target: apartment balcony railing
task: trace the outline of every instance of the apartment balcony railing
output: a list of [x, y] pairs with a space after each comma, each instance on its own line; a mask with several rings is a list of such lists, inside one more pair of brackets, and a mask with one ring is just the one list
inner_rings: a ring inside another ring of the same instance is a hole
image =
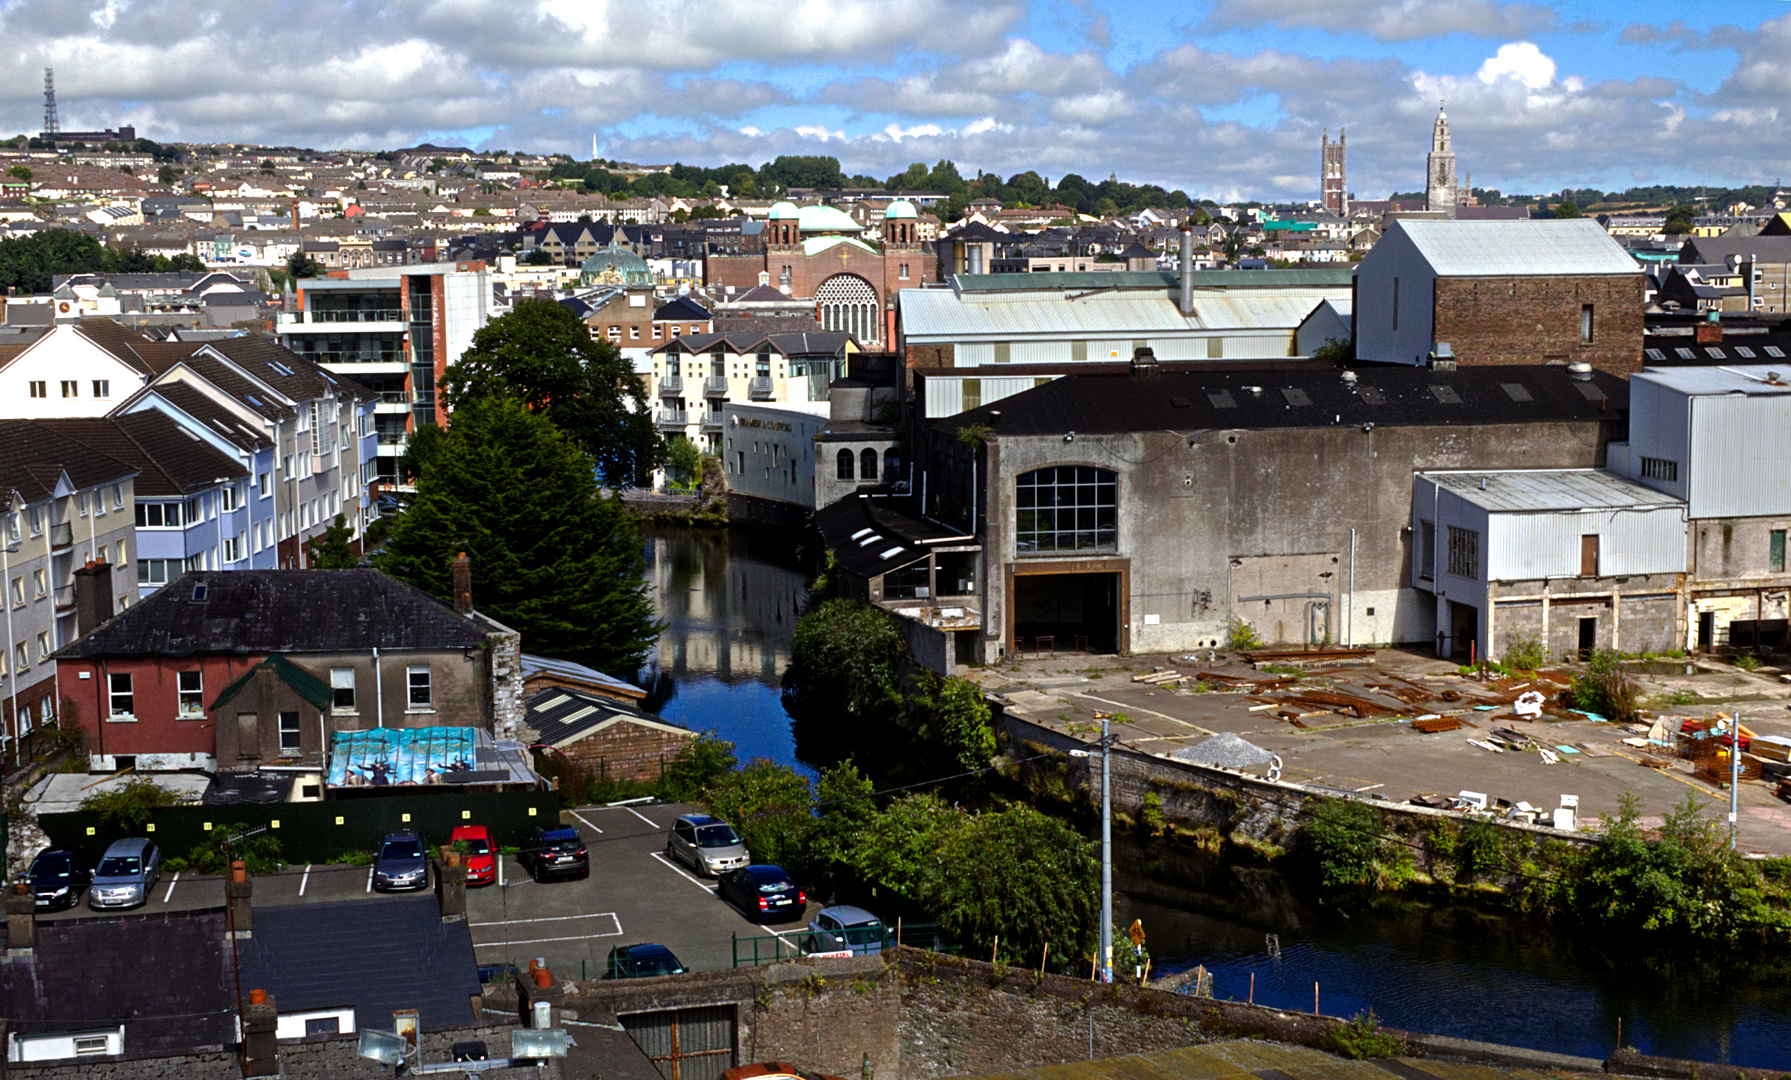
[[332, 365], [384, 363], [405, 363], [405, 358], [401, 351], [338, 351], [332, 352], [295, 350], [300, 355], [314, 363], [327, 366]]
[[53, 592], [54, 603], [56, 611], [63, 611], [73, 608], [76, 601], [75, 588], [72, 584], [58, 587]]
[[768, 377], [755, 377], [750, 380], [749, 387], [749, 396], [752, 400], [759, 401], [770, 400], [773, 395], [772, 380]]
[[51, 550], [60, 550], [72, 547], [73, 543], [73, 533], [72, 522], [51, 524], [49, 532], [49, 542]]
[[683, 381], [681, 375], [670, 375], [662, 378], [659, 382], [658, 391], [660, 396], [677, 397], [683, 394]]
[[676, 429], [680, 431], [689, 424], [689, 413], [682, 411], [660, 413], [656, 421], [659, 428], [666, 429]]
[[712, 376], [707, 377], [705, 384], [705, 396], [711, 398], [725, 398], [728, 392], [728, 379], [724, 376]]
[[404, 317], [402, 309], [366, 309], [312, 310], [305, 321], [314, 322], [353, 323], [358, 322], [401, 322]]
[[406, 405], [411, 403], [412, 395], [407, 391], [383, 391], [379, 393], [378, 400], [379, 404], [393, 404]]
[[381, 430], [376, 433], [377, 444], [382, 446], [393, 445], [402, 445], [406, 437], [406, 431], [391, 431]]
[[709, 412], [702, 415], [700, 430], [706, 433], [720, 433], [723, 429], [723, 415], [719, 412]]

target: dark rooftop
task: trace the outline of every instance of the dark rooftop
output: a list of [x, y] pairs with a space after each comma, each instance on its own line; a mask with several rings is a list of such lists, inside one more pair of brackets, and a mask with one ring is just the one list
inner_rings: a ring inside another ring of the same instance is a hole
[[1628, 385], [1623, 378], [1597, 371], [1584, 381], [1571, 377], [1564, 366], [1473, 366], [1449, 372], [1409, 367], [1366, 367], [1355, 369], [1356, 382], [1346, 383], [1340, 370], [1192, 372], [1163, 371], [1151, 379], [1127, 374], [1068, 375], [1039, 387], [935, 423], [935, 430], [950, 432], [972, 425], [988, 425], [997, 437], [1078, 434], [1377, 425], [1436, 425], [1558, 422], [1620, 419], [1628, 408]]
[[253, 937], [243, 944], [241, 957], [243, 986], [267, 990], [282, 1012], [353, 1007], [358, 1027], [388, 1028], [393, 1011], [415, 1008], [426, 1031], [472, 1024], [471, 998], [481, 993], [469, 924], [464, 920], [444, 923], [435, 897], [423, 896], [309, 904], [266, 905], [256, 909]]
[[190, 572], [123, 612], [57, 654], [64, 657], [332, 652], [336, 651], [470, 648], [483, 645], [486, 635], [479, 625], [426, 593], [376, 570], [259, 570]]
[[132, 466], [80, 441], [66, 436], [39, 421], [29, 420], [0, 420], [0, 494], [16, 491], [30, 504], [51, 498], [61, 473], [66, 473], [74, 487], [81, 488], [127, 479], [137, 471]]
[[828, 549], [833, 552], [838, 563], [852, 573], [868, 578], [925, 559], [931, 546], [951, 539], [974, 545], [975, 539], [961, 536], [956, 530], [918, 516], [918, 500], [911, 497], [858, 493], [817, 511], [814, 521]]
[[129, 465], [138, 472], [133, 488], [136, 497], [179, 497], [249, 475], [242, 465], [184, 429], [171, 416], [153, 409], [111, 417], [49, 419], [38, 422], [47, 428]]
[[554, 687], [542, 691], [530, 699], [527, 705], [528, 725], [540, 732], [539, 741], [552, 746], [560, 746], [615, 722], [642, 724], [689, 733], [680, 725], [671, 723], [611, 698], [562, 687]]

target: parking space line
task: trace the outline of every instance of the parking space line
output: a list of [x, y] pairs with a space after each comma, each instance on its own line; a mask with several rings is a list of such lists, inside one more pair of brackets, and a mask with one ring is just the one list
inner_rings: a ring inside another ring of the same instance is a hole
[[610, 918], [619, 924], [619, 919], [615, 912], [607, 913], [594, 913], [575, 915], [504, 920], [476, 923], [470, 923], [469, 927], [496, 926], [596, 918]]
[[171, 879], [167, 890], [164, 896], [163, 903], [165, 904], [169, 903], [171, 897], [175, 887], [179, 880], [181, 873], [177, 871]]
[[612, 807], [626, 810], [656, 830], [662, 827], [639, 812], [627, 805], [622, 807]]
[[504, 875], [504, 857], [501, 852], [495, 857], [496, 869], [496, 884], [501, 891], [505, 886]]
[[301, 879], [298, 891], [300, 897], [304, 896], [308, 884], [308, 880], [311, 870], [311, 864], [307, 864]]
[[[475, 943], [475, 947], [515, 946], [570, 941], [581, 941], [616, 936], [622, 936], [623, 932], [618, 916], [613, 913], [603, 913], [599, 915], [567, 917], [571, 918], [592, 917], [608, 917], [616, 928], [612, 931], [535, 939], [513, 940], [504, 940]], [[556, 921], [551, 919], [515, 920], [516, 923], [551, 921]], [[510, 923], [483, 923], [474, 926], [502, 926]]]
[[370, 894], [372, 891], [372, 886], [375, 867], [369, 866], [367, 881], [365, 891]]
[[712, 895], [716, 895], [716, 889], [693, 877], [666, 858], [659, 852], [650, 852], [651, 857], [672, 870], [682, 877], [696, 885]]
[[577, 810], [567, 811], [579, 820], [598, 833], [603, 835], [603, 830], [581, 814]]

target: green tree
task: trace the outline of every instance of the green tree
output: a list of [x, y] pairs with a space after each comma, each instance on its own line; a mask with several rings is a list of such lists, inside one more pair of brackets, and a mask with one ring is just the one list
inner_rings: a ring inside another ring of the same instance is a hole
[[847, 852], [847, 861], [875, 897], [884, 888], [918, 905], [925, 905], [946, 868], [941, 865], [950, 838], [968, 821], [969, 815], [929, 792], [900, 796], [860, 827]]
[[[832, 599], [814, 606], [799, 619], [793, 639], [791, 659], [783, 678], [783, 703], [792, 720], [792, 728], [802, 759], [818, 766], [846, 760], [865, 748], [887, 745], [897, 733], [902, 704], [897, 680], [907, 649], [902, 633], [889, 614], [860, 600]], [[879, 772], [901, 762], [860, 760], [860, 765]]]
[[684, 745], [666, 766], [660, 785], [660, 795], [673, 801], [690, 801], [700, 798], [707, 789], [737, 765], [733, 743], [719, 738], [712, 731], [699, 734]]
[[1667, 214], [1663, 226], [1662, 233], [1669, 235], [1682, 235], [1693, 232], [1697, 209], [1689, 204], [1682, 203], [1674, 206]]
[[1329, 889], [1365, 886], [1372, 879], [1380, 842], [1377, 818], [1371, 806], [1351, 800], [1324, 800], [1305, 829], [1305, 837], [1317, 859], [1322, 883]]
[[157, 168], [157, 182], [165, 186], [173, 186], [181, 171], [171, 164], [164, 163]]
[[299, 279], [317, 278], [322, 272], [322, 268], [316, 260], [305, 254], [300, 250], [293, 253], [288, 259], [286, 264], [287, 272], [292, 278]]
[[759, 757], [738, 770], [722, 774], [709, 787], [703, 800], [715, 814], [732, 823], [742, 836], [757, 863], [804, 865], [804, 843], [812, 811], [812, 799], [808, 779], [788, 766]]
[[32, 180], [33, 174], [31, 170], [22, 164], [12, 166], [8, 169], [6, 175], [19, 180], [28, 182]]
[[1572, 219], [1582, 217], [1581, 212], [1577, 204], [1572, 199], [1563, 199], [1554, 207], [1554, 216], [1558, 219]]
[[926, 879], [924, 901], [948, 933], [980, 952], [998, 937], [1000, 954], [1012, 960], [1033, 961], [1048, 943], [1055, 955], [1077, 957], [1092, 951], [1098, 927], [1099, 864], [1086, 840], [1060, 820], [1021, 803], [998, 812], [979, 814], [948, 834]]
[[985, 768], [996, 753], [996, 743], [991, 714], [980, 687], [962, 677], [941, 678], [929, 671], [915, 673], [912, 690], [908, 697], [906, 723], [912, 733], [937, 759], [937, 768], [958, 773]]
[[310, 554], [308, 565], [313, 569], [332, 570], [353, 569], [360, 565], [360, 557], [353, 548], [353, 531], [348, 525], [343, 514], [338, 513], [324, 532], [310, 541]]
[[700, 477], [702, 465], [702, 455], [700, 450], [686, 438], [681, 435], [673, 438], [667, 443], [666, 460], [667, 470], [678, 478], [680, 482], [688, 484], [695, 478]]
[[599, 495], [590, 458], [547, 418], [509, 397], [465, 400], [420, 467], [416, 495], [398, 520], [375, 565], [437, 596], [451, 596], [451, 562], [460, 551], [472, 559], [474, 600], [481, 611], [520, 632], [529, 651], [579, 660], [605, 670], [631, 672], [644, 659], [661, 629], [650, 612], [640, 537], [617, 499]]
[[51, 290], [54, 275], [98, 272], [107, 268], [109, 253], [96, 238], [65, 229], [49, 229], [27, 236], [0, 239], [0, 288], [13, 287], [23, 294], [45, 293]]
[[617, 488], [630, 486], [660, 460], [663, 444], [653, 425], [643, 383], [612, 342], [592, 339], [588, 328], [571, 310], [549, 299], [525, 299], [475, 333], [472, 345], [448, 371], [442, 389], [451, 410], [492, 394], [507, 394], [548, 417], [593, 459], [604, 483]]
[[275, 164], [269, 159], [264, 159], [260, 165], [260, 172], [265, 174], [272, 175], [276, 172]]

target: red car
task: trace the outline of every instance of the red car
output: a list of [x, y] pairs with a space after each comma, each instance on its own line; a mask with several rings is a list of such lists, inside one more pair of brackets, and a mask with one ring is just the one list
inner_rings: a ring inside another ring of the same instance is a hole
[[496, 853], [490, 841], [488, 829], [483, 826], [468, 825], [456, 827], [452, 832], [451, 842], [455, 847], [465, 844], [463, 858], [467, 871], [467, 884], [490, 884], [496, 880]]

